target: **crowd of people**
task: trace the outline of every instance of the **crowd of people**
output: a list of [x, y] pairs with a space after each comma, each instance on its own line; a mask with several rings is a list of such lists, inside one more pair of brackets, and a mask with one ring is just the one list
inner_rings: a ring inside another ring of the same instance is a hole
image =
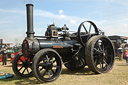
[[122, 61], [124, 58], [126, 60], [126, 64], [128, 64], [128, 48], [122, 49], [124, 48], [119, 47], [121, 48], [118, 48], [118, 51], [119, 61]]

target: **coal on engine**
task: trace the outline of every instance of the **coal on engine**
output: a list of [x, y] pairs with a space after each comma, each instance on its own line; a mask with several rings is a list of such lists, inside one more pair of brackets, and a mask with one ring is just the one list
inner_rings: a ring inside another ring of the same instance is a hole
[[[26, 31], [27, 37], [23, 40], [22, 47], [22, 53], [19, 53], [14, 59], [12, 65], [13, 70], [15, 74], [19, 77], [29, 77], [33, 75], [41, 82], [48, 82], [53, 81], [57, 79], [61, 73], [62, 69], [62, 61], [66, 67], [71, 70], [78, 70], [82, 69], [86, 66], [88, 66], [90, 70], [96, 73], [105, 73], [109, 72], [112, 68], [114, 63], [114, 57], [115, 55], [114, 50], [112, 44], [110, 40], [107, 36], [103, 35], [103, 32], [99, 29], [97, 27], [92, 21], [85, 21], [80, 24], [77, 32], [70, 33], [69, 29], [66, 25], [66, 24], [62, 27], [56, 27], [54, 23], [53, 24], [48, 26], [46, 33], [45, 31], [45, 36], [34, 36], [35, 32], [33, 30], [33, 6], [32, 4], [28, 4], [26, 5], [27, 9], [27, 33]], [[21, 63], [16, 63], [19, 62]]]

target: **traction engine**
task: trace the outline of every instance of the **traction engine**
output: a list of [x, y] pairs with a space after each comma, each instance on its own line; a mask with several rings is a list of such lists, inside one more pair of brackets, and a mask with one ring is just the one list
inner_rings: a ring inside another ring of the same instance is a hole
[[[85, 21], [80, 24], [78, 28], [78, 31], [72, 33], [66, 25], [66, 24], [62, 27], [56, 27], [54, 23], [51, 25], [49, 25], [45, 33], [45, 36], [34, 36], [35, 32], [33, 30], [33, 6], [32, 4], [28, 4], [26, 5], [27, 9], [27, 33], [26, 31], [27, 37], [23, 40], [22, 47], [22, 52], [18, 54], [17, 55], [14, 59], [12, 65], [13, 70], [15, 74], [19, 77], [29, 77], [33, 75], [41, 82], [48, 82], [53, 81], [57, 79], [61, 73], [62, 69], [62, 61], [64, 65], [64, 66], [69, 69], [74, 71], [75, 70], [80, 70], [84, 68], [87, 65], [92, 72], [100, 74], [101, 73], [105, 73], [109, 72], [112, 68], [114, 63], [114, 58], [115, 54], [114, 51], [113, 46], [109, 38], [103, 34], [103, 32], [99, 29], [97, 27], [92, 21]], [[22, 58], [20, 57], [24, 57], [24, 59]], [[16, 63], [19, 62], [20, 60], [20, 63]]]

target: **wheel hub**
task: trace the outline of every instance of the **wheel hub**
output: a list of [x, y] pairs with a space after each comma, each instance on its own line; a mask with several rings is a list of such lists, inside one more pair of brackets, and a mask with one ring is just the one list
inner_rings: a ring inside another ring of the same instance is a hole
[[101, 52], [103, 53], [100, 53], [100, 57], [104, 57], [106, 55], [105, 52]]
[[104, 51], [103, 54], [104, 58], [106, 55], [106, 53]]
[[53, 65], [51, 62], [47, 62], [44, 67], [44, 69], [49, 70], [51, 70], [53, 66]]
[[23, 66], [26, 68], [28, 68], [30, 66], [30, 62], [26, 61], [25, 61]]
[[100, 52], [99, 55], [100, 59], [101, 58], [106, 56], [106, 53], [104, 52]]

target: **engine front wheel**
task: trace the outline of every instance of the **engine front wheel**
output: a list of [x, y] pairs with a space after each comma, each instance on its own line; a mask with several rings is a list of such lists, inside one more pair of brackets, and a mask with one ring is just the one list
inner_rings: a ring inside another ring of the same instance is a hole
[[33, 64], [33, 73], [38, 80], [43, 83], [44, 82], [48, 82], [56, 80], [59, 76], [61, 72], [62, 68], [62, 62], [60, 56], [55, 50], [51, 49], [43, 49], [36, 53], [35, 57], [34, 55]]
[[16, 75], [16, 76], [20, 77], [24, 77], [22, 78], [27, 77], [33, 76], [32, 75], [32, 61], [31, 63], [30, 58], [25, 58], [22, 53], [21, 53], [17, 54], [17, 55], [14, 59], [12, 63], [12, 67], [13, 71]]

